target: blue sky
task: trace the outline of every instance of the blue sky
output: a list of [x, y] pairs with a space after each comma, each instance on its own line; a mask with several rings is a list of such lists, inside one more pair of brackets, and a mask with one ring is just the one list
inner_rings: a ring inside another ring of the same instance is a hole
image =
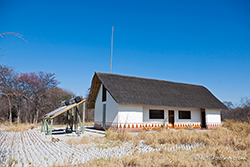
[[238, 104], [241, 97], [250, 97], [250, 9], [250, 1], [222, 1], [198, 1], [144, 1], [75, 1], [23, 1], [1, 0], [0, 11], [0, 32], [20, 32], [29, 43], [26, 43], [20, 39], [13, 36], [8, 36], [8, 41], [0, 37], [0, 47], [7, 52], [0, 51], [4, 56], [0, 57], [0, 63], [14, 67], [15, 71], [24, 72], [43, 71], [56, 73], [57, 79], [61, 82], [60, 87], [70, 90], [79, 95], [85, 95], [86, 91], [90, 86], [92, 77], [95, 71], [110, 72], [110, 51], [112, 26], [114, 26], [114, 44], [113, 73], [127, 75], [203, 85], [205, 86], [222, 101], [231, 101]]

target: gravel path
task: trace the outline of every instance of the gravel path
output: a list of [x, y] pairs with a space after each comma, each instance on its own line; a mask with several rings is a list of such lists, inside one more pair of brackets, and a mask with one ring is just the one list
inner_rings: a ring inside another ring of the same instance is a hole
[[[51, 142], [42, 140], [40, 136], [34, 131], [30, 130], [22, 132], [0, 132], [0, 165], [9, 166], [28, 166], [43, 166], [62, 165], [66, 164], [68, 165], [72, 165], [80, 163], [84, 163], [95, 158], [99, 158], [118, 157], [126, 155], [131, 155], [134, 151], [143, 152], [159, 151], [161, 148], [155, 149], [151, 147], [152, 146], [147, 145], [142, 141], [137, 145], [127, 142], [122, 146], [118, 146], [104, 149], [97, 147], [96, 148], [97, 144], [92, 143], [88, 144], [82, 144], [71, 146], [62, 141], [55, 142]], [[170, 151], [180, 149], [190, 150], [194, 147], [200, 146], [200, 143], [195, 145], [176, 145], [168, 149]]]

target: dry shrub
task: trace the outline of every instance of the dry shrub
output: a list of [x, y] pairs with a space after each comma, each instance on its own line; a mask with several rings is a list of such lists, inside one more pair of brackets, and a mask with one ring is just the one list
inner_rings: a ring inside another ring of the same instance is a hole
[[106, 167], [113, 166], [153, 166], [151, 167], [158, 166], [183, 166], [187, 167], [192, 166], [206, 166], [210, 167], [215, 166], [249, 166], [249, 160], [246, 159], [250, 156], [249, 153], [242, 153], [242, 151], [235, 151], [229, 147], [224, 146], [216, 147], [208, 146], [210, 147], [201, 147], [192, 149], [192, 151], [179, 150], [170, 152], [166, 151], [159, 152], [141, 153], [135, 152], [129, 156], [124, 156], [119, 158], [99, 159], [95, 159], [82, 165], [85, 166], [102, 166]]
[[106, 130], [106, 132], [105, 137], [99, 137], [85, 136], [77, 138], [72, 138], [65, 141], [65, 143], [69, 144], [70, 145], [87, 144], [93, 143], [97, 143], [98, 144], [97, 147], [102, 148], [109, 148], [118, 146], [122, 146], [126, 141], [133, 141], [133, 136], [126, 131], [125, 131], [121, 133], [115, 130], [111, 130], [110, 128], [110, 130]]
[[242, 134], [242, 131], [245, 135], [250, 134], [250, 126], [249, 122], [238, 122], [240, 121], [235, 122], [235, 120], [232, 120], [226, 119], [224, 123], [223, 122], [223, 127], [225, 127], [236, 132], [241, 132]]
[[155, 132], [149, 133], [142, 132], [138, 135], [139, 139], [144, 140], [145, 140], [145, 143], [150, 145], [154, 147], [157, 147], [157, 145], [162, 144], [167, 144], [165, 143], [174, 144], [195, 144], [198, 142], [200, 142], [200, 133], [195, 131], [183, 130], [178, 131], [172, 130], [166, 130], [162, 129]]
[[85, 121], [84, 126], [94, 126], [94, 122], [92, 121], [90, 122], [86, 122]]
[[232, 122], [234, 123], [228, 122], [223, 126], [231, 128], [219, 128], [212, 130], [205, 131], [175, 130], [166, 130], [160, 129], [154, 132], [147, 132], [143, 131], [136, 136], [131, 135], [127, 132], [119, 133], [113, 130], [108, 130], [104, 139], [108, 141], [129, 141], [129, 142], [143, 140], [149, 145], [157, 147], [162, 143], [167, 148], [176, 144], [194, 144], [198, 142], [203, 143], [204, 146], [191, 148], [193, 149], [189, 151], [181, 149], [169, 152], [164, 146], [161, 151], [157, 151], [148, 153], [138, 153], [136, 150], [132, 155], [116, 158], [102, 159], [95, 159], [84, 164], [79, 164], [79, 166], [128, 166], [203, 166], [250, 166], [250, 134], [248, 133], [249, 125], [248, 123]]
[[132, 141], [134, 138], [134, 136], [133, 136], [129, 133], [127, 131], [119, 132], [117, 130], [109, 129], [110, 130], [106, 130], [106, 134], [105, 135], [106, 139], [110, 140], [114, 140], [127, 141]]
[[1, 124], [1, 128], [2, 127], [5, 129], [1, 131], [16, 131], [14, 132], [20, 131], [24, 131], [29, 129], [33, 129], [37, 126], [39, 126], [39, 124], [27, 124], [19, 123], [21, 124], [13, 123], [6, 122], [3, 124]]
[[84, 144], [95, 143], [101, 143], [101, 144], [105, 143], [106, 140], [104, 138], [100, 137], [92, 137], [85, 136], [77, 138], [72, 138], [65, 141], [65, 143], [69, 144], [70, 145]]
[[200, 131], [181, 130], [177, 131], [173, 130], [159, 130], [155, 132], [150, 133], [142, 132], [136, 137], [141, 140], [145, 140], [145, 143], [150, 145], [154, 147], [158, 147], [160, 143], [161, 144], [167, 144], [165, 143], [174, 144], [191, 144], [202, 143], [206, 145], [213, 146], [219, 146], [221, 145], [233, 147], [233, 148], [243, 150], [249, 148], [250, 148], [250, 135], [248, 132], [249, 124], [245, 123], [237, 123], [239, 124], [234, 124], [232, 130], [230, 130], [223, 128], [218, 128], [213, 130], [205, 131]]
[[226, 119], [225, 122], [222, 122], [222, 127], [228, 128], [232, 127], [232, 126], [235, 122], [235, 120], [230, 119]]

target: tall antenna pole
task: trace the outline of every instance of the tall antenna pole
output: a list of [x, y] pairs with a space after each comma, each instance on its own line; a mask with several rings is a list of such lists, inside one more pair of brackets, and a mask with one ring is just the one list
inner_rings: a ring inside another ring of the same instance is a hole
[[110, 73], [112, 73], [112, 64], [113, 50], [113, 36], [114, 26], [112, 26], [112, 31], [111, 44], [111, 56], [110, 69]]

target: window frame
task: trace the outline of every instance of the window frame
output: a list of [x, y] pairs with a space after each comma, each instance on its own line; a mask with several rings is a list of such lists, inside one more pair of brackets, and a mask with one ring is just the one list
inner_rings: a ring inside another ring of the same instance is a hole
[[[179, 109], [178, 114], [179, 119], [191, 119], [191, 111], [185, 110], [180, 110]], [[190, 113], [188, 114], [186, 114], [186, 113]], [[184, 115], [183, 113], [184, 113], [185, 113]]]
[[[164, 119], [165, 114], [164, 110], [158, 109], [149, 109], [149, 119]], [[151, 112], [153, 111], [161, 111], [162, 113], [161, 112], [162, 117], [158, 117], [150, 115], [153, 114]]]

